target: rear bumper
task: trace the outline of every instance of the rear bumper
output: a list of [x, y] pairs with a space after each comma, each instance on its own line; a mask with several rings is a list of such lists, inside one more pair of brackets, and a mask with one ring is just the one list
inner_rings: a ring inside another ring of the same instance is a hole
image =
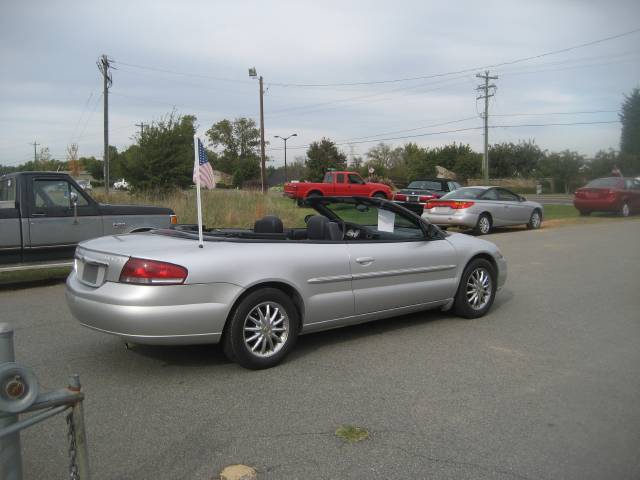
[[67, 279], [66, 294], [67, 303], [74, 317], [84, 326], [120, 337], [127, 341], [144, 344], [168, 345], [216, 343], [220, 340], [229, 311], [234, 301], [242, 291], [241, 287], [226, 283], [162, 286], [132, 285], [108, 282], [97, 288], [87, 286], [78, 281], [76, 276], [73, 272]]
[[586, 211], [607, 211], [605, 212], [613, 211], [611, 212], [617, 211], [622, 207], [621, 202], [617, 199], [588, 199], [574, 198], [574, 205], [576, 209]]
[[474, 213], [463, 211], [458, 211], [458, 212], [447, 214], [436, 214], [425, 212], [422, 215], [423, 218], [436, 225], [443, 226], [458, 226], [472, 228], [477, 224], [479, 215]]

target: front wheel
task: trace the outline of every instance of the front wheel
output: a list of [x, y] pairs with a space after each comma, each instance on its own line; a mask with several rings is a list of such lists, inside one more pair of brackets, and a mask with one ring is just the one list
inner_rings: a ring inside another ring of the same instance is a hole
[[476, 225], [473, 230], [476, 235], [484, 235], [489, 233], [491, 229], [491, 219], [489, 215], [483, 212], [479, 217]]
[[494, 300], [496, 291], [496, 273], [492, 264], [481, 257], [470, 262], [465, 269], [461, 278], [454, 302], [453, 308], [455, 313], [464, 318], [477, 318], [483, 316], [490, 308]]
[[534, 210], [532, 213], [528, 223], [527, 224], [527, 228], [530, 229], [539, 229], [541, 225], [542, 221], [542, 218], [540, 213], [538, 210]]
[[630, 210], [629, 205], [625, 202], [624, 202], [621, 208], [620, 213], [622, 217], [628, 217], [630, 214]]
[[223, 340], [225, 353], [230, 360], [235, 361], [245, 368], [254, 369], [260, 369], [269, 368], [279, 363], [293, 347], [298, 336], [299, 322], [298, 312], [290, 298], [280, 290], [273, 288], [264, 288], [253, 292], [243, 299], [232, 314], [228, 328]]

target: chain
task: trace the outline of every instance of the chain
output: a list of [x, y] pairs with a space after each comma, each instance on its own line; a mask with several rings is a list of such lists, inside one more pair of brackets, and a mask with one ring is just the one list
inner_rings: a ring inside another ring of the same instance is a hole
[[73, 415], [73, 410], [71, 410], [67, 416], [66, 421], [68, 428], [68, 432], [67, 434], [69, 445], [68, 453], [69, 457], [69, 480], [80, 480], [76, 458], [77, 455], [75, 427]]

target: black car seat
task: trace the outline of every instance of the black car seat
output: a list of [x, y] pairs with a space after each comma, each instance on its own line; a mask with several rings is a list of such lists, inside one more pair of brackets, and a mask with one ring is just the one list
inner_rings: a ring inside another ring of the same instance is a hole
[[314, 215], [307, 221], [307, 231], [308, 239], [313, 240], [342, 240], [342, 235], [339, 225], [335, 222], [330, 221], [328, 218], [320, 215]]
[[276, 216], [266, 216], [261, 219], [257, 220], [254, 225], [254, 233], [284, 233], [283, 223], [282, 223], [281, 219]]

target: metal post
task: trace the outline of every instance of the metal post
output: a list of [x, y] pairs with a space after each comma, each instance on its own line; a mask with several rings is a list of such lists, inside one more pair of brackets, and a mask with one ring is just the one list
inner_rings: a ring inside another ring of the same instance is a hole
[[[78, 472], [80, 480], [90, 480], [88, 452], [85, 427], [83, 407], [83, 402], [79, 401], [74, 403], [72, 407], [71, 416], [74, 428], [76, 453], [76, 463], [78, 468]], [[81, 390], [79, 375], [75, 374], [69, 377], [69, 382], [68, 389], [74, 392], [80, 392]]]
[[[22, 464], [20, 438], [19, 432], [15, 432], [4, 437], [0, 437], [0, 479], [7, 480], [22, 480]], [[14, 361], [15, 357], [13, 339], [13, 329], [8, 323], [0, 323], [0, 364]], [[18, 415], [4, 412], [0, 412], [0, 429], [10, 426], [18, 421]]]
[[287, 142], [288, 138], [285, 138], [284, 141], [284, 166], [285, 182], [288, 182], [287, 167]]
[[265, 153], [264, 126], [264, 120], [263, 97], [264, 93], [263, 86], [263, 77], [261, 76], [259, 77], [260, 99], [260, 124], [261, 146], [261, 167], [262, 171], [261, 173], [262, 193], [267, 193], [266, 182], [266, 176]]

